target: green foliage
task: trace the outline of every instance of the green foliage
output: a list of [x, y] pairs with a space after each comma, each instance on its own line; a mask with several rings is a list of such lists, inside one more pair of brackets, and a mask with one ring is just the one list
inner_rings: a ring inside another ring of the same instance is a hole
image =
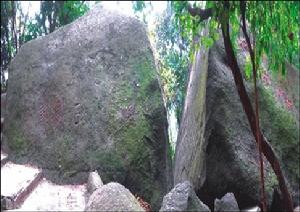
[[[21, 43], [20, 38], [16, 32], [17, 31], [16, 27], [17, 15], [16, 13], [17, 9], [19, 10], [22, 15], [22, 10], [21, 12], [20, 7], [19, 2], [13, 1], [1, 1], [1, 92], [6, 90], [6, 85], [5, 76], [4, 72], [6, 71], [9, 63], [12, 58], [15, 54], [17, 50]], [[19, 26], [20, 33], [22, 33], [21, 29], [22, 21]]]
[[201, 44], [202, 42], [204, 46], [208, 48], [212, 46], [214, 42], [213, 38], [204, 36], [202, 37], [201, 38]]
[[10, 130], [6, 133], [9, 134], [10, 134], [12, 139], [8, 143], [8, 145], [11, 150], [21, 154], [27, 151], [30, 147], [30, 143], [25, 137], [22, 131], [20, 130], [21, 128], [17, 122], [12, 122], [11, 125]]
[[101, 177], [104, 183], [105, 182], [110, 182], [112, 181], [123, 182], [124, 178], [125, 178], [124, 174], [125, 170], [125, 159], [120, 156], [119, 152], [115, 150], [105, 151], [98, 149], [92, 149], [94, 150], [89, 150], [86, 155], [87, 159], [87, 163], [92, 167], [98, 167], [97, 169], [100, 174], [101, 172]]
[[6, 83], [4, 75], [4, 71], [7, 70], [7, 66], [18, 50], [23, 44], [38, 37], [52, 32], [59, 27], [70, 23], [87, 12], [89, 8], [85, 1], [41, 1], [40, 12], [33, 19], [28, 17], [29, 14], [24, 14], [21, 6], [20, 1], [1, 1], [1, 92], [5, 91]]
[[144, 9], [146, 8], [145, 2], [143, 1], [133, 1], [132, 3], [132, 7], [135, 12], [140, 12]]
[[170, 110], [171, 107], [175, 108], [176, 112], [177, 119], [180, 119], [184, 102], [188, 73], [189, 47], [190, 49], [189, 41], [183, 38], [179, 30], [176, 26], [176, 19], [171, 10], [171, 4], [168, 4], [167, 10], [164, 13], [158, 20], [158, 23], [155, 31], [156, 33], [156, 50], [158, 54], [160, 61], [160, 74], [162, 81], [164, 92], [167, 98], [167, 106]]
[[252, 66], [250, 57], [249, 54], [246, 58], [245, 69], [245, 76], [247, 80], [251, 79], [253, 74], [252, 70]]
[[30, 21], [26, 27], [26, 33], [24, 35], [24, 39], [25, 43], [38, 37], [42, 35], [42, 30], [38, 23], [34, 21]]
[[299, 16], [300, 6], [299, 2], [295, 1], [279, 2], [280, 1], [269, 2], [262, 1], [258, 2], [248, 2], [246, 13], [247, 20], [249, 21], [251, 31], [255, 37], [255, 48], [257, 56], [257, 61], [255, 62], [259, 65], [262, 54], [265, 53], [268, 57], [270, 69], [275, 72], [281, 71], [284, 76], [285, 72], [285, 60], [299, 67]]
[[146, 2], [144, 1], [132, 1], [132, 8], [137, 18], [138, 18], [143, 21], [147, 26], [148, 24], [148, 19], [150, 14], [153, 10], [153, 5], [152, 7], [151, 1]]
[[189, 43], [193, 43], [194, 35], [198, 35], [200, 28], [204, 26], [200, 22], [200, 20], [198, 16], [194, 17], [189, 14], [187, 10], [187, 8], [188, 2], [186, 1], [178, 2], [180, 1], [172, 1], [170, 5], [171, 5], [172, 11], [174, 14], [174, 26], [178, 28], [179, 32], [183, 38], [187, 40]]
[[[70, 23], [87, 12], [89, 8], [88, 8], [87, 4], [83, 1], [41, 1], [40, 13], [36, 18], [40, 26], [43, 30], [45, 34], [51, 33], [52, 32], [57, 28], [59, 27]], [[48, 27], [46, 24], [47, 22], [49, 25]]]
[[[252, 46], [254, 43], [254, 48], [256, 56], [256, 64], [258, 68], [263, 54], [266, 54], [268, 58], [269, 68], [276, 73], [279, 71], [284, 75], [286, 71], [285, 68], [285, 62], [288, 61], [293, 64], [299, 69], [299, 18], [300, 4], [296, 1], [283, 2], [277, 1], [272, 2], [264, 1], [248, 1], [246, 7], [246, 17], [248, 24], [248, 29], [253, 38], [252, 41]], [[213, 8], [214, 14], [211, 18], [209, 25], [210, 34], [209, 39], [205, 38], [200, 39], [204, 45], [209, 46], [211, 45], [211, 39], [216, 40], [220, 23], [229, 18], [231, 28], [230, 29], [231, 39], [233, 40], [234, 50], [236, 49], [237, 39], [240, 35], [240, 27], [241, 23], [240, 12], [240, 2], [231, 1], [229, 11], [225, 11], [223, 2], [208, 1], [205, 8]], [[178, 22], [175, 26], [179, 28], [183, 36], [188, 37], [188, 40], [198, 35], [199, 30], [204, 27], [197, 20], [197, 18], [192, 17], [187, 10], [187, 2], [172, 2], [172, 7]]]
[[170, 145], [167, 151], [168, 157], [169, 158], [173, 159], [172, 160], [173, 162], [175, 155], [175, 145], [174, 147], [171, 145]]
[[88, 10], [89, 9], [87, 5], [82, 1], [64, 1], [58, 13], [59, 23], [61, 26], [68, 24], [75, 20], [79, 17], [85, 14]]

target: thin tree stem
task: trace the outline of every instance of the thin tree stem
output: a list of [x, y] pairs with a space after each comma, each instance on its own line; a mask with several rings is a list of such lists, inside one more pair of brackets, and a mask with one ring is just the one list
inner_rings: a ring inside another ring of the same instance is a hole
[[[256, 119], [255, 117], [256, 127], [256, 138], [258, 146], [259, 154], [259, 159], [260, 179], [260, 193], [261, 199], [262, 211], [265, 212], [267, 211], [266, 196], [265, 192], [264, 173], [264, 167], [262, 154], [261, 141], [259, 134], [260, 127], [259, 124], [259, 109], [258, 100], [257, 79], [257, 67], [255, 63], [255, 53], [251, 45], [250, 39], [247, 32], [246, 25], [245, 14], [246, 6], [246, 2], [241, 0], [240, 4], [242, 21], [242, 30], [246, 40], [251, 59], [253, 71], [254, 84], [255, 94], [255, 111]], [[255, 40], [253, 43], [255, 49]]]

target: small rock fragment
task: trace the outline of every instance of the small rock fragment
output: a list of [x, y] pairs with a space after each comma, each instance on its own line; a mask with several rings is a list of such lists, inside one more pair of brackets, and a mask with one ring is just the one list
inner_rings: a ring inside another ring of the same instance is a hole
[[210, 211], [210, 209], [203, 203], [199, 199], [194, 191], [192, 186], [189, 181], [185, 181], [185, 182], [177, 184], [163, 199], [162, 207], [161, 207], [160, 211]]
[[104, 185], [103, 184], [103, 183], [97, 171], [93, 171], [95, 172], [90, 172], [89, 175], [87, 183], [87, 192], [90, 194], [92, 194], [94, 191]]
[[220, 199], [216, 199], [214, 204], [214, 208], [216, 212], [220, 211], [239, 211], [239, 208], [236, 200], [233, 193], [228, 193]]

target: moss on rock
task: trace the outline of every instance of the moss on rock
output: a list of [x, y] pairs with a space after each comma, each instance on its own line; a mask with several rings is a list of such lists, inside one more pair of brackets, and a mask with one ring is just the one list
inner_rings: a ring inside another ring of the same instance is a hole
[[292, 181], [296, 182], [300, 182], [299, 163], [299, 157], [300, 153], [299, 148], [299, 124], [296, 118], [293, 114], [286, 110], [276, 102], [274, 97], [270, 91], [264, 88], [260, 88], [260, 100], [261, 110], [260, 121], [265, 135], [268, 139], [271, 144], [274, 148], [282, 163], [287, 173], [286, 173]]
[[[163, 148], [163, 144], [155, 142], [160, 142], [160, 138], [155, 132], [155, 125], [164, 121], [164, 116], [161, 112], [164, 107], [157, 79], [155, 73], [155, 68], [152, 61], [146, 57], [139, 57], [129, 62], [134, 72], [134, 77], [133, 81], [123, 82], [122, 86], [118, 88], [116, 97], [112, 105], [116, 105], [110, 112], [114, 118], [110, 120], [110, 124], [114, 126], [115, 131], [113, 136], [116, 143], [116, 154], [120, 156], [127, 171], [126, 178], [123, 183], [129, 187], [133, 188], [133, 191], [153, 204], [154, 208], [158, 208], [161, 199], [163, 195], [159, 181], [157, 179], [160, 175], [159, 173], [160, 161], [157, 160], [156, 152]], [[122, 110], [130, 109], [130, 106], [134, 110], [130, 115], [121, 118], [116, 114], [122, 114]], [[126, 100], [121, 104], [117, 104], [118, 98]], [[160, 120], [154, 120], [156, 116], [162, 117]], [[159, 121], [157, 123], [152, 122]]]
[[10, 135], [11, 139], [8, 143], [9, 148], [13, 151], [17, 152], [18, 154], [22, 154], [22, 153], [27, 151], [29, 147], [30, 144], [24, 135], [23, 132], [18, 124], [14, 122], [12, 122], [11, 125], [13, 125], [9, 128], [10, 130], [6, 133]]

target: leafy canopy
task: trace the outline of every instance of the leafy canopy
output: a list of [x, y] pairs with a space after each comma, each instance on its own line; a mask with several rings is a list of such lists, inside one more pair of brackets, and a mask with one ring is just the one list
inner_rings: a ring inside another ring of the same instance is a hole
[[[257, 68], [260, 63], [261, 59], [264, 54], [267, 56], [270, 69], [275, 72], [282, 71], [280, 72], [284, 75], [286, 71], [285, 66], [285, 62], [287, 61], [293, 64], [299, 69], [299, 19], [300, 3], [297, 1], [289, 1], [285, 2], [277, 1], [248, 1], [246, 4], [246, 19], [250, 33], [252, 36], [252, 42], [255, 47], [254, 49], [256, 53], [256, 62]], [[201, 40], [203, 45], [211, 46], [214, 41], [218, 39], [220, 23], [224, 20], [224, 15], [229, 16], [231, 29], [230, 34], [235, 48], [241, 31], [240, 2], [231, 0], [229, 13], [224, 13], [224, 9], [222, 3], [217, 1], [207, 1], [206, 8], [212, 8], [214, 12], [209, 23], [209, 27], [210, 33], [209, 37], [203, 38]], [[188, 11], [188, 3], [176, 1], [171, 3], [177, 22], [181, 26], [182, 34], [190, 40], [199, 33], [200, 29], [205, 25], [200, 20], [199, 16], [192, 17]], [[195, 2], [194, 6], [199, 7], [201, 2]]]

